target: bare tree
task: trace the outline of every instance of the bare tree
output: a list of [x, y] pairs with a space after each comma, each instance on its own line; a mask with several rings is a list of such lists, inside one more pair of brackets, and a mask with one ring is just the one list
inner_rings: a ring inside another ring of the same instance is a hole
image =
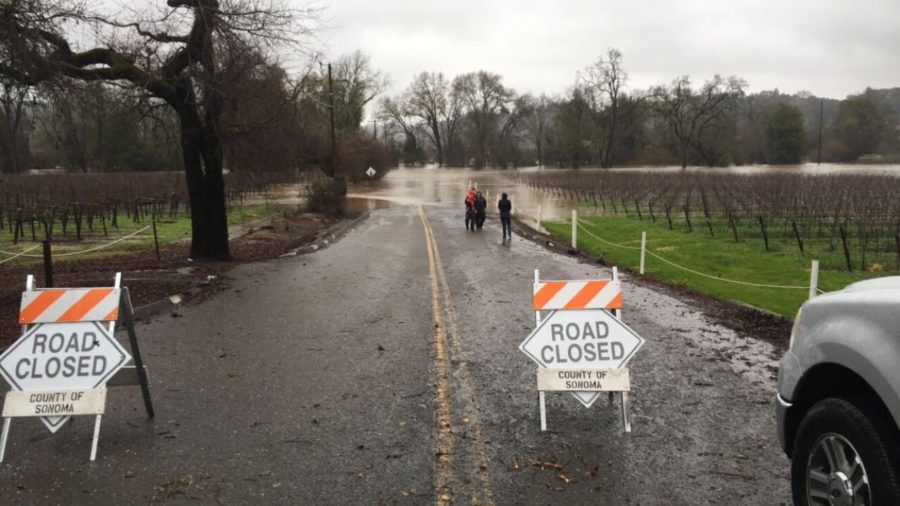
[[589, 143], [590, 113], [590, 107], [584, 96], [583, 88], [575, 86], [569, 92], [567, 97], [560, 103], [558, 119], [559, 125], [559, 144], [563, 153], [562, 157], [567, 159], [572, 168], [578, 168], [588, 158], [582, 154]]
[[33, 115], [28, 105], [32, 94], [29, 87], [3, 79], [0, 83], [0, 172], [17, 174], [30, 168], [30, 146], [27, 132], [31, 130]]
[[404, 136], [406, 150], [418, 150], [418, 144], [416, 134], [417, 127], [405, 98], [402, 96], [396, 99], [388, 97], [384, 97], [380, 102], [379, 118], [387, 125], [392, 125], [400, 128]]
[[[220, 124], [225, 99], [221, 85], [221, 52], [225, 47], [246, 50], [271, 47], [277, 43], [299, 44], [310, 30], [299, 21], [314, 19], [315, 11], [291, 11], [263, 0], [167, 0], [166, 7], [157, 5], [139, 13], [133, 7], [122, 11], [129, 19], [121, 19], [116, 15], [89, 12], [76, 3], [47, 0], [7, 0], [0, 8], [0, 75], [29, 85], [65, 78], [83, 81], [110, 81], [130, 85], [172, 108], [179, 118], [181, 147], [192, 218], [191, 257], [196, 258], [230, 260], [223, 174], [223, 148]], [[69, 40], [70, 27], [77, 23], [89, 23], [97, 28], [96, 47], [82, 50], [80, 39]]]
[[388, 79], [378, 70], [372, 67], [370, 57], [360, 51], [355, 51], [339, 58], [334, 68], [333, 89], [335, 94], [336, 124], [340, 130], [349, 131], [354, 131], [358, 129], [362, 121], [365, 108], [372, 100], [385, 90], [388, 84]]
[[502, 111], [500, 127], [497, 136], [497, 151], [494, 161], [504, 168], [511, 163], [514, 167], [518, 165], [520, 156], [521, 135], [525, 118], [529, 116], [532, 100], [531, 96], [527, 94], [516, 98]]
[[460, 163], [462, 157], [457, 156], [459, 149], [459, 128], [463, 114], [464, 105], [461, 91], [455, 86], [451, 86], [448, 96], [448, 103], [444, 113], [441, 119], [442, 137], [445, 150], [445, 157], [449, 163]]
[[514, 95], [512, 91], [503, 86], [500, 75], [484, 71], [462, 74], [456, 78], [453, 84], [454, 90], [458, 92], [465, 106], [465, 110], [470, 120], [472, 137], [477, 149], [475, 162], [476, 168], [484, 167], [488, 159], [488, 147], [492, 134], [494, 136], [499, 113], [510, 101]]
[[718, 75], [706, 83], [697, 93], [692, 90], [689, 76], [677, 78], [670, 87], [661, 86], [652, 89], [653, 108], [665, 121], [670, 131], [678, 142], [682, 167], [687, 168], [690, 148], [694, 150], [706, 162], [712, 164], [714, 160], [713, 145], [707, 141], [709, 135], [722, 126], [734, 109], [738, 97], [742, 96], [747, 82], [733, 76], [726, 79]]
[[608, 168], [612, 166], [612, 154], [616, 139], [620, 105], [620, 96], [622, 88], [627, 82], [628, 76], [622, 66], [622, 57], [621, 52], [614, 48], [608, 48], [606, 59], [602, 58], [579, 74], [579, 80], [583, 83], [586, 97], [590, 102], [598, 124], [598, 139], [597, 146], [601, 167]]
[[410, 113], [420, 118], [425, 124], [425, 130], [437, 151], [438, 165], [443, 166], [445, 162], [441, 129], [442, 118], [447, 117], [449, 104], [448, 95], [448, 85], [442, 73], [423, 72], [415, 77], [406, 94], [406, 102]]
[[541, 94], [538, 98], [534, 99], [529, 96], [528, 112], [524, 119], [525, 127], [530, 135], [536, 149], [537, 161], [538, 167], [543, 166], [544, 162], [544, 148], [550, 121], [551, 100], [545, 95]]

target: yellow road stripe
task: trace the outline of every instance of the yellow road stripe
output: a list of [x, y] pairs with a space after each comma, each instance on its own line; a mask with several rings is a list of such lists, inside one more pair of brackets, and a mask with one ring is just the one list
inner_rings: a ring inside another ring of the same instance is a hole
[[433, 319], [435, 327], [434, 344], [437, 363], [437, 393], [434, 401], [437, 415], [438, 431], [435, 450], [436, 464], [434, 483], [436, 494], [436, 504], [444, 506], [451, 503], [452, 498], [449, 486], [453, 477], [453, 464], [452, 459], [454, 443], [451, 430], [450, 382], [449, 377], [449, 363], [445, 344], [446, 336], [440, 304], [440, 295], [436, 270], [435, 254], [428, 226], [421, 206], [416, 207], [426, 235], [426, 243], [429, 261], [429, 269], [432, 291], [432, 303]]
[[[470, 494], [472, 504], [490, 506], [494, 505], [491, 482], [486, 454], [486, 444], [482, 434], [479, 404], [475, 393], [471, 388], [472, 384], [465, 363], [461, 361], [458, 373], [464, 387], [468, 387], [467, 404], [464, 416], [475, 444], [475, 454], [473, 458], [477, 460], [478, 468], [478, 480], [481, 484], [480, 489], [473, 489]], [[447, 314], [448, 327], [452, 340], [449, 336], [445, 337], [450, 344], [455, 355], [460, 356], [459, 334], [456, 316], [452, 301], [452, 297], [444, 268], [441, 260], [440, 253], [433, 231], [421, 207], [419, 207], [420, 217], [425, 228], [426, 236], [429, 243], [429, 253], [434, 259], [434, 265], [444, 300], [444, 309]], [[465, 467], [471, 472], [477, 472], [470, 466]], [[434, 276], [432, 278], [434, 290]]]
[[[479, 495], [473, 496], [473, 504], [482, 504], [488, 506], [494, 506], [492, 487], [486, 453], [486, 444], [482, 434], [479, 403], [474, 391], [470, 391], [468, 400], [470, 409], [467, 414], [469, 420], [468, 424], [472, 432], [478, 461], [479, 479], [482, 485]], [[433, 242], [437, 268], [444, 298], [451, 339], [447, 339], [451, 345], [452, 350], [456, 356], [461, 356], [457, 320], [450, 290], [434, 234], [429, 225], [429, 233]], [[462, 381], [469, 386], [473, 384], [469, 376], [466, 362], [461, 360], [459, 370]]]

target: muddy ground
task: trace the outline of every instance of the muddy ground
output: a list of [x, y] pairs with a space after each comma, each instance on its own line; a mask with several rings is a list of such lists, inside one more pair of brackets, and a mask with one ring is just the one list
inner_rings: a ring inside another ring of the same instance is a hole
[[[179, 293], [186, 302], [227, 286], [228, 280], [224, 274], [237, 265], [274, 258], [316, 241], [319, 236], [341, 220], [335, 217], [309, 213], [284, 215], [270, 224], [250, 226], [240, 232], [231, 242], [233, 261], [228, 263], [190, 260], [188, 245], [173, 245], [161, 247], [159, 261], [154, 250], [136, 251], [99, 259], [59, 262], [54, 267], [54, 283], [58, 286], [102, 286], [110, 282], [116, 272], [124, 272], [123, 284], [129, 287], [135, 308]], [[791, 323], [788, 319], [734, 302], [715, 299], [685, 287], [671, 284], [650, 275], [641, 276], [643, 284], [656, 287], [683, 300], [688, 299], [698, 306], [707, 308], [707, 316], [743, 336], [768, 341], [780, 351], [786, 349]], [[17, 324], [18, 306], [26, 275], [35, 274], [37, 286], [45, 286], [42, 263], [9, 262], [0, 268], [0, 350], [21, 335]], [[606, 265], [603, 259], [568, 248], [555, 237], [538, 231], [518, 221], [515, 227], [522, 237], [533, 241], [556, 253], [564, 252], [584, 262]]]
[[[314, 242], [329, 229], [342, 221], [337, 217], [308, 213], [286, 213], [273, 220], [232, 228], [230, 244], [233, 262], [195, 261], [189, 258], [189, 246], [185, 244], [162, 246], [158, 261], [155, 250], [132, 251], [100, 258], [57, 261], [54, 265], [54, 285], [64, 287], [93, 286], [109, 286], [117, 272], [123, 272], [123, 285], [129, 287], [133, 305], [139, 307], [179, 293], [185, 301], [197, 300], [227, 285], [227, 272], [238, 265], [272, 259]], [[43, 265], [40, 261], [24, 262], [15, 260], [0, 266], [0, 349], [4, 348], [21, 334], [17, 321], [21, 295], [27, 274], [35, 275], [37, 287], [46, 286]]]

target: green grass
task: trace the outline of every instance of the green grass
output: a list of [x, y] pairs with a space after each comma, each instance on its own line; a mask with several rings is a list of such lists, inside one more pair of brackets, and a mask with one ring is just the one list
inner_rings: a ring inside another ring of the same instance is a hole
[[[714, 224], [715, 238], [711, 237], [704, 222], [697, 220], [691, 233], [682, 222], [675, 223], [671, 231], [664, 217], [652, 224], [645, 212], [643, 222], [634, 217], [610, 216], [588, 218], [583, 225], [587, 230], [606, 241], [638, 249], [628, 249], [607, 244], [592, 237], [581, 228], [578, 232], [578, 247], [601, 258], [609, 264], [625, 267], [637, 272], [640, 264], [640, 240], [642, 230], [648, 233], [647, 249], [666, 259], [693, 270], [719, 277], [751, 283], [809, 287], [811, 259], [820, 260], [819, 288], [826, 291], [837, 290], [852, 282], [885, 274], [865, 271], [847, 272], [842, 252], [827, 240], [805, 240], [806, 255], [801, 255], [795, 241], [773, 238], [770, 228], [770, 251], [766, 252], [758, 226], [754, 229], [753, 224], [746, 224], [738, 230], [740, 241], [735, 244], [731, 230], [726, 224]], [[792, 318], [808, 295], [808, 289], [782, 289], [745, 286], [706, 278], [674, 267], [647, 254], [645, 269], [646, 274], [722, 299], [739, 301]], [[571, 244], [571, 222], [543, 222], [544, 228]]]
[[[118, 220], [119, 228], [113, 228], [107, 221], [107, 235], [104, 236], [103, 227], [99, 219], [95, 220], [92, 232], [84, 222], [82, 230], [82, 241], [75, 241], [75, 225], [70, 222], [67, 235], [63, 236], [61, 224], [57, 221], [53, 228], [53, 254], [81, 251], [95, 247], [133, 233], [151, 224], [149, 219], [137, 223], [124, 215], [119, 215]], [[189, 216], [182, 213], [175, 217], [166, 216], [157, 222], [157, 235], [161, 246], [186, 242], [191, 239], [191, 221]], [[134, 237], [106, 248], [81, 256], [63, 257], [59, 259], [96, 258], [131, 251], [151, 249], [155, 246], [151, 228]], [[277, 215], [280, 211], [270, 205], [260, 204], [230, 210], [228, 214], [228, 226], [247, 224], [263, 219], [268, 215]], [[37, 242], [32, 241], [30, 225], [25, 223], [26, 237], [20, 239], [18, 244], [12, 244], [12, 234], [4, 222], [4, 226], [0, 231], [0, 250], [10, 252], [22, 252], [39, 244], [44, 237], [42, 226], [36, 224]], [[12, 261], [17, 262], [41, 261], [21, 258]], [[40, 254], [40, 247], [30, 252], [29, 254]], [[0, 260], [8, 257], [4, 255], [0, 255]]]

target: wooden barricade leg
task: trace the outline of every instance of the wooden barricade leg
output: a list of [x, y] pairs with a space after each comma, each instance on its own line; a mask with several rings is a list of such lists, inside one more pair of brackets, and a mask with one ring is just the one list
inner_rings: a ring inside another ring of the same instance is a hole
[[5, 418], [2, 431], [2, 435], [0, 435], [0, 464], [4, 461], [6, 446], [12, 418]]
[[[546, 431], [546, 412], [545, 391], [539, 391], [539, 405], [540, 413], [541, 431]], [[541, 320], [540, 311], [535, 311], [535, 315], [536, 327], [540, 326]], [[534, 284], [539, 283], [539, 270], [535, 268], [534, 273]]]
[[95, 461], [98, 446], [100, 430], [102, 415], [97, 415], [96, 417], [91, 450], [90, 457], [90, 461]]
[[134, 322], [133, 309], [128, 288], [123, 286], [120, 302], [120, 313], [123, 318], [128, 335], [132, 353], [132, 356], [138, 377], [144, 401], [146, 411], [149, 418], [153, 418], [155, 414], [149, 389], [149, 382], [140, 351], [134, 326]]
[[[621, 394], [621, 410], [624, 428], [626, 433], [631, 433], [631, 424], [629, 411], [630, 407], [629, 392], [622, 391]], [[612, 266], [612, 279], [616, 282], [619, 278], [617, 266]], [[614, 317], [620, 320], [622, 317], [620, 309], [613, 309], [612, 313]], [[613, 392], [609, 392], [609, 399], [611, 405], [614, 399]]]
[[546, 412], [545, 395], [545, 391], [539, 391], [540, 416], [541, 427], [541, 431], [547, 431], [546, 424]]

